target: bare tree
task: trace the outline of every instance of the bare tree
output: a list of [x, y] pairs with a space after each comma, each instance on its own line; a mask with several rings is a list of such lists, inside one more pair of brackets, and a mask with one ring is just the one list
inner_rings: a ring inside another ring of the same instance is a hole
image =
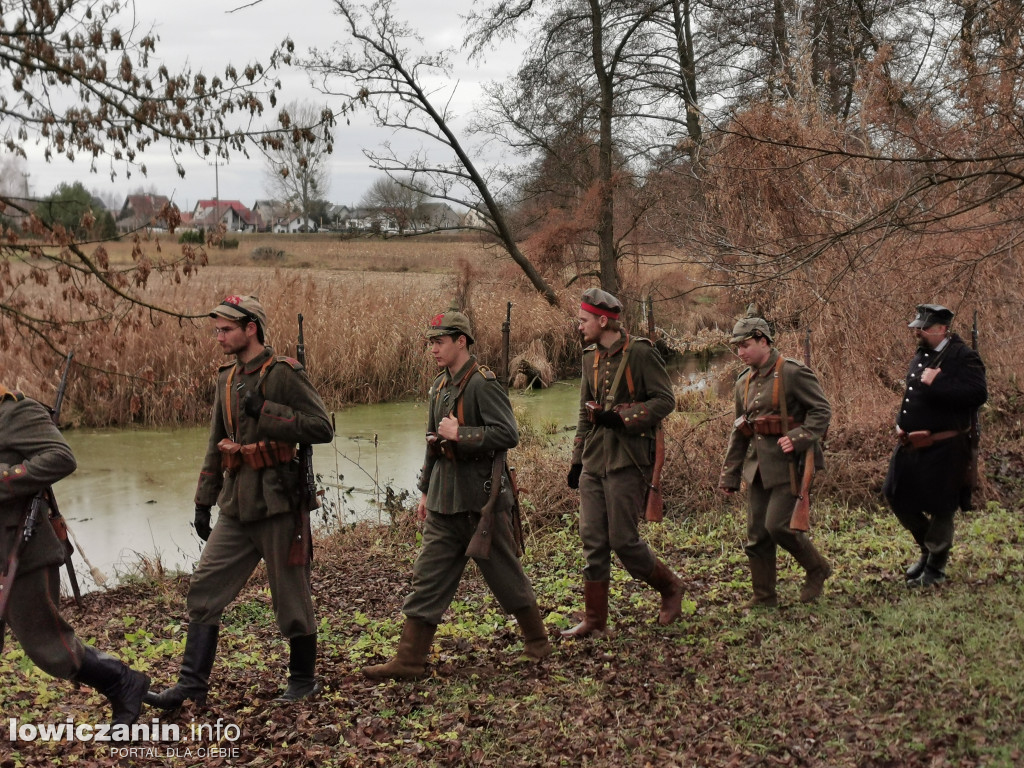
[[404, 234], [414, 223], [418, 209], [428, 198], [427, 191], [416, 186], [412, 177], [389, 177], [376, 179], [361, 199], [359, 206], [379, 212], [394, 222], [400, 234]]
[[330, 183], [328, 159], [333, 149], [333, 131], [334, 119], [330, 110], [310, 103], [291, 102], [278, 115], [282, 140], [265, 152], [267, 189], [270, 196], [302, 214], [304, 219], [310, 219], [318, 201], [326, 198]]
[[[176, 73], [151, 60], [156, 48], [156, 37], [137, 27], [134, 15], [125, 13], [125, 4], [114, 0], [16, 0], [3, 4], [0, 25], [0, 141], [10, 155], [25, 157], [28, 144], [40, 145], [47, 160], [61, 155], [71, 161], [83, 159], [92, 171], [103, 169], [112, 177], [146, 171], [141, 155], [161, 142], [169, 148], [181, 174], [180, 153], [190, 151], [208, 154], [246, 153], [250, 141], [274, 144], [281, 140], [274, 136], [261, 137], [252, 124], [276, 98], [272, 71], [291, 58], [291, 44], [287, 40], [264, 64], [252, 63], [239, 69], [229, 65], [217, 76], [186, 68]], [[48, 224], [34, 214], [32, 202], [17, 193], [0, 195], [0, 211], [9, 223], [0, 230], [0, 268], [4, 274], [0, 294], [0, 348], [6, 349], [17, 336], [54, 351], [64, 348], [71, 333], [85, 333], [90, 326], [108, 334], [112, 324], [177, 313], [149, 302], [142, 293], [150, 273], [166, 269], [180, 276], [189, 274], [206, 258], [201, 251], [187, 246], [176, 259], [147, 253], [139, 241], [133, 266], [113, 268], [103, 247], [80, 242], [64, 225]], [[169, 227], [177, 223], [175, 210], [164, 211]], [[132, 313], [133, 306], [154, 314]]]
[[491, 187], [491, 178], [480, 170], [452, 126], [454, 117], [448, 105], [435, 102], [435, 95], [427, 85], [428, 78], [450, 79], [447, 52], [415, 55], [410, 48], [417, 42], [413, 30], [393, 16], [391, 0], [377, 0], [365, 8], [344, 0], [335, 0], [335, 8], [346, 24], [346, 38], [327, 51], [313, 51], [303, 64], [320, 79], [323, 92], [342, 97], [349, 106], [366, 108], [378, 126], [419, 135], [446, 155], [443, 160], [433, 161], [424, 153], [400, 158], [387, 143], [382, 149], [364, 151], [373, 166], [391, 175], [409, 175], [435, 199], [454, 202], [477, 211], [485, 223], [478, 228], [496, 237], [533, 285], [552, 304], [558, 303], [555, 292], [530, 260], [521, 252], [505, 213]]

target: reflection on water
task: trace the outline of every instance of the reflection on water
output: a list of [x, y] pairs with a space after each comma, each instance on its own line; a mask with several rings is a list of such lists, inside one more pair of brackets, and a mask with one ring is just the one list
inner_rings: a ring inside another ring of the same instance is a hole
[[[158, 555], [165, 568], [188, 570], [199, 555], [201, 543], [192, 529], [194, 491], [208, 436], [207, 427], [183, 429], [122, 430], [73, 430], [65, 433], [80, 465], [76, 473], [54, 487], [61, 508], [83, 555], [113, 582], [116, 575], [132, 571], [142, 556]], [[336, 436], [333, 444], [314, 447], [314, 469], [326, 489], [327, 507], [345, 523], [363, 519], [381, 520], [380, 504], [386, 486], [416, 494], [417, 475], [423, 459], [423, 442], [427, 412], [424, 402], [400, 402], [347, 408], [336, 413]], [[537, 425], [571, 428], [563, 433], [567, 440], [576, 424], [579, 394], [578, 381], [556, 383], [547, 389], [512, 394], [513, 404]], [[672, 366], [674, 376], [683, 386], [705, 387], [709, 378], [706, 368], [691, 360]], [[84, 589], [94, 588], [88, 569], [76, 555], [75, 560]]]

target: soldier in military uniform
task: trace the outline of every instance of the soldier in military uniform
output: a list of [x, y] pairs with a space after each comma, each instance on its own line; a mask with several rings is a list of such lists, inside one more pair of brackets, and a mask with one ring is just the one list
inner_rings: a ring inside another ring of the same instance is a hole
[[799, 597], [801, 602], [812, 602], [822, 595], [824, 583], [833, 571], [828, 561], [820, 554], [805, 533], [790, 529], [789, 523], [797, 498], [795, 461], [800, 458], [814, 461], [817, 469], [825, 467], [820, 443], [830, 422], [831, 408], [814, 373], [799, 361], [783, 357], [773, 345], [773, 337], [765, 319], [749, 315], [735, 324], [730, 340], [742, 362], [748, 366], [739, 376], [735, 388], [735, 421], [720, 478], [719, 488], [729, 496], [740, 488], [742, 478], [748, 488], [746, 551], [752, 576], [753, 596], [748, 607], [775, 607], [778, 603], [776, 588], [776, 546], [786, 549], [807, 572]]
[[[265, 343], [267, 316], [257, 296], [229, 296], [209, 313], [211, 326], [224, 353], [235, 358], [219, 369], [209, 441], [195, 496], [195, 531], [206, 543], [191, 580], [187, 600], [189, 624], [178, 684], [160, 693], [147, 694], [146, 703], [165, 709], [176, 709], [187, 699], [203, 705], [209, 689], [209, 677], [215, 659], [221, 614], [243, 587], [260, 561], [264, 560], [278, 628], [289, 641], [290, 652], [288, 686], [279, 700], [294, 701], [313, 695], [321, 686], [315, 675], [316, 623], [311, 593], [308, 532], [299, 511], [302, 498], [302, 468], [296, 458], [296, 443], [326, 443], [333, 439], [333, 430], [323, 402], [297, 359], [278, 356]], [[288, 563], [295, 537], [305, 536], [306, 555], [301, 564]], [[217, 523], [211, 528], [212, 505], [220, 507]]]
[[[470, 320], [460, 312], [450, 311], [434, 316], [426, 333], [431, 353], [441, 372], [430, 387], [426, 456], [418, 481], [421, 496], [416, 515], [424, 523], [421, 549], [413, 566], [412, 591], [402, 608], [406, 619], [395, 657], [386, 663], [363, 668], [363, 673], [372, 680], [407, 679], [422, 677], [435, 631], [454, 596], [469, 557], [465, 554], [489, 497], [494, 453], [510, 449], [518, 445], [518, 429], [507, 394], [492, 372], [480, 365], [468, 349], [474, 340]], [[489, 587], [503, 609], [515, 617], [524, 635], [524, 654], [536, 662], [552, 652], [531, 584], [519, 561], [509, 513], [515, 500], [507, 473], [503, 470], [494, 521], [489, 559], [474, 559]]]
[[909, 587], [927, 587], [942, 583], [946, 579], [945, 569], [953, 542], [955, 510], [962, 504], [961, 493], [966, 483], [970, 455], [969, 434], [974, 413], [987, 399], [986, 369], [979, 355], [948, 329], [954, 316], [952, 311], [940, 305], [924, 304], [916, 307], [916, 316], [909, 325], [918, 340], [918, 350], [911, 362], [906, 378], [906, 388], [897, 417], [897, 444], [891, 459], [883, 492], [899, 521], [912, 535], [920, 551], [920, 559], [906, 570], [906, 581]]
[[82, 643], [59, 611], [60, 578], [59, 569], [65, 559], [64, 545], [57, 537], [49, 521], [49, 507], [44, 503], [39, 507], [34, 534], [22, 545], [25, 518], [36, 495], [76, 470], [76, 462], [69, 447], [52, 421], [48, 410], [37, 402], [0, 385], [0, 558], [0, 568], [6, 576], [13, 550], [21, 546], [19, 560], [3, 617], [31, 660], [46, 673], [93, 687], [109, 699], [113, 709], [113, 725], [129, 725], [137, 720], [150, 678], [112, 657]]
[[652, 478], [656, 428], [675, 408], [675, 396], [662, 359], [649, 340], [627, 334], [618, 323], [622, 305], [616, 297], [597, 288], [584, 291], [577, 320], [584, 345], [579, 416], [567, 486], [579, 489], [581, 498], [579, 528], [586, 561], [584, 572], [584, 618], [578, 625], [561, 633], [566, 638], [581, 638], [606, 630], [612, 551], [616, 554], [630, 575], [653, 586], [661, 596], [658, 624], [669, 625], [681, 616], [682, 583], [640, 537], [638, 526]]

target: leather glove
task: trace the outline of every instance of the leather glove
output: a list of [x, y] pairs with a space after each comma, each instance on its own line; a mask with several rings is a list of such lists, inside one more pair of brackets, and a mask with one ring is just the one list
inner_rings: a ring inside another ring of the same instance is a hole
[[244, 398], [242, 404], [243, 411], [251, 417], [257, 419], [259, 418], [265, 402], [263, 395], [256, 390], [247, 393]]
[[211, 533], [211, 505], [206, 505], [196, 504], [195, 509], [194, 527], [198, 536], [204, 541], [207, 541]]
[[567, 486], [571, 489], [579, 489], [579, 482], [583, 468], [583, 464], [572, 464], [567, 479]]
[[625, 425], [621, 416], [615, 410], [603, 410], [595, 413], [594, 418], [595, 423], [608, 428], [619, 429], [623, 428]]

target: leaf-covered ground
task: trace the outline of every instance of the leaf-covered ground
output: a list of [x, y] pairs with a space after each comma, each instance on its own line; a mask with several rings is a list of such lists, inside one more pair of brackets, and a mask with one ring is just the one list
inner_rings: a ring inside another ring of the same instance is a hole
[[[823, 513], [814, 536], [837, 568], [823, 601], [810, 607], [795, 602], [802, 576], [785, 554], [780, 557], [782, 609], [745, 611], [749, 582], [742, 548], [741, 511], [735, 507], [712, 518], [670, 519], [644, 528], [649, 542], [686, 581], [685, 621], [670, 627], [657, 627], [655, 593], [615, 567], [611, 603], [612, 632], [603, 638], [562, 642], [556, 631], [570, 625], [581, 604], [581, 553], [572, 522], [536, 541], [526, 561], [557, 650], [539, 666], [520, 659], [522, 644], [514, 621], [503, 616], [472, 565], [435, 643], [426, 680], [372, 685], [358, 670], [394, 652], [415, 544], [393, 531], [361, 529], [337, 535], [318, 549], [315, 576], [325, 690], [317, 700], [288, 706], [271, 702], [284, 686], [287, 652], [273, 622], [269, 595], [260, 572], [226, 616], [209, 705], [168, 715], [147, 709], [142, 720], [181, 724], [182, 742], [136, 742], [134, 756], [122, 745], [10, 741], [10, 723], [93, 723], [107, 716], [101, 696], [40, 674], [9, 639], [1, 662], [5, 721], [0, 723], [0, 767], [70, 765], [429, 766], [882, 766], [921, 768], [1022, 765], [1024, 760], [1024, 528], [1020, 512], [992, 508], [961, 519], [948, 584], [923, 594], [906, 590], [899, 575], [912, 556], [908, 538], [885, 511], [835, 510]], [[181, 656], [186, 578], [131, 586], [88, 597], [85, 611], [67, 608], [82, 637], [148, 671], [158, 688], [172, 682]], [[193, 724], [211, 728], [234, 724], [227, 738], [185, 741]]]

